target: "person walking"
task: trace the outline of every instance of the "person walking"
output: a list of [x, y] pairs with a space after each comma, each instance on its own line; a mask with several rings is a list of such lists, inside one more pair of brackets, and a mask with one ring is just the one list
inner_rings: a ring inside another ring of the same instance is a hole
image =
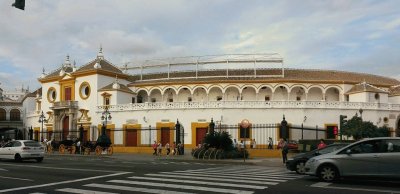
[[152, 146], [154, 151], [153, 155], [157, 155], [157, 143], [155, 140]]
[[287, 139], [282, 139], [281, 145], [282, 151], [282, 155], [283, 163], [284, 165], [287, 161], [288, 147], [286, 140]]
[[165, 145], [166, 152], [167, 158], [169, 156], [170, 152], [170, 144], [167, 142]]
[[158, 142], [157, 147], [157, 155], [160, 156], [162, 155], [162, 143], [160, 142]]
[[173, 142], [172, 147], [172, 155], [176, 155], [177, 152], [176, 147], [176, 142]]
[[256, 149], [256, 145], [257, 147], [256, 142], [256, 141], [257, 140], [253, 139], [252, 144], [252, 148], [255, 149]]
[[273, 149], [273, 141], [271, 137], [269, 137], [268, 142], [268, 149]]

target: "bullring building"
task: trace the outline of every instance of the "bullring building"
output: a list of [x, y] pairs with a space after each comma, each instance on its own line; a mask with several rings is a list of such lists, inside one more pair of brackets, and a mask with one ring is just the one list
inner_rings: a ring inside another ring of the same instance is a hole
[[[41, 92], [35, 96], [35, 106], [26, 111], [24, 122], [26, 128], [32, 127], [36, 139], [44, 138], [61, 139], [79, 137], [77, 129], [83, 127], [85, 140], [94, 141], [99, 137], [101, 127], [103, 123], [115, 149], [127, 150], [149, 145], [155, 141], [172, 143], [180, 135], [186, 147], [190, 148], [197, 146], [208, 131], [211, 120], [215, 123], [215, 130], [223, 130], [229, 132], [233, 139], [249, 141], [254, 139], [258, 146], [266, 145], [269, 137], [273, 138], [275, 144], [282, 135], [274, 124], [281, 123], [284, 115], [289, 126], [308, 126], [319, 130], [290, 130], [286, 136], [292, 140], [321, 138], [328, 139], [338, 139], [337, 135], [332, 135], [332, 129], [339, 126], [339, 115], [346, 115], [349, 119], [356, 114], [378, 126], [389, 126], [391, 136], [398, 136], [400, 132], [400, 81], [392, 78], [368, 74], [350, 72], [314, 69], [289, 69], [284, 67], [283, 59], [278, 54], [234, 55], [227, 55], [175, 58], [144, 61], [139, 64], [128, 64], [121, 68], [107, 60], [101, 49], [93, 60], [79, 66], [71, 62], [68, 56], [60, 67], [49, 73], [44, 72], [38, 80], [41, 85]], [[245, 119], [251, 125], [245, 136], [238, 125]], [[43, 111], [46, 121], [42, 127], [38, 120]], [[180, 134], [175, 129], [177, 122], [182, 130]]]

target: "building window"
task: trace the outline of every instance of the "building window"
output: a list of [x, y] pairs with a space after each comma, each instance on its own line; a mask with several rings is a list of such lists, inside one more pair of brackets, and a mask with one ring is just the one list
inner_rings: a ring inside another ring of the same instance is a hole
[[265, 101], [270, 101], [270, 97], [269, 96], [265, 96]]
[[48, 101], [51, 103], [55, 102], [57, 96], [56, 89], [53, 87], [52, 87], [48, 89], [47, 96]]
[[239, 138], [241, 139], [245, 139], [243, 138], [249, 139], [251, 136], [251, 127], [245, 128], [243, 128], [239, 126], [240, 133], [238, 134], [240, 135]]
[[154, 103], [156, 102], [156, 98], [151, 98], [151, 102]]
[[142, 96], [138, 96], [137, 103], [143, 103], [143, 97]]
[[107, 105], [110, 105], [110, 98], [108, 97], [105, 98], [105, 103], [103, 104]]
[[10, 120], [13, 121], [20, 121], [20, 111], [17, 109], [12, 109], [10, 112]]
[[169, 97], [168, 102], [173, 102], [173, 100], [174, 99], [170, 98]]
[[301, 101], [301, 97], [299, 96], [297, 96], [296, 99], [297, 101]]
[[132, 97], [132, 99], [131, 103], [135, 103], [135, 99], [136, 101], [135, 97]]
[[90, 96], [91, 90], [90, 86], [88, 82], [83, 82], [80, 86], [79, 92], [80, 96], [82, 99], [86, 99]]
[[5, 121], [6, 119], [6, 111], [4, 109], [0, 109], [0, 121]]
[[379, 93], [375, 93], [375, 94], [374, 98], [375, 96], [375, 100], [379, 100], [380, 96]]
[[222, 96], [217, 96], [217, 99], [215, 100], [220, 101], [222, 100]]
[[188, 97], [188, 102], [192, 102], [192, 97]]

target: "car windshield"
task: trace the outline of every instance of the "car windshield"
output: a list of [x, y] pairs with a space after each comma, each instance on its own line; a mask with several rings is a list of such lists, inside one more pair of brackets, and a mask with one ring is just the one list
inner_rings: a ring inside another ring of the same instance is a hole
[[39, 142], [33, 141], [27, 141], [23, 143], [26, 145], [24, 146], [33, 147], [41, 147], [41, 144], [37, 143]]

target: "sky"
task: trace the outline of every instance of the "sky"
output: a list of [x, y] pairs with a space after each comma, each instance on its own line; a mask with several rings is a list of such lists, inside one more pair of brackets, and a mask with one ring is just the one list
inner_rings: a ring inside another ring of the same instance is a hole
[[378, 0], [374, 1], [362, 0], [287, 0], [255, 0], [251, 1], [233, 0], [193, 0], [189, 1], [169, 0], [26, 0], [25, 12], [10, 6], [15, 0], [0, 0], [0, 88], [7, 90], [29, 86], [31, 92], [41, 86], [37, 79], [42, 73], [42, 68], [47, 73], [60, 67], [68, 54], [78, 67], [94, 60], [101, 44], [106, 59], [117, 65], [140, 59], [148, 59], [227, 54], [278, 53], [283, 57], [285, 67], [301, 69], [326, 69], [375, 74], [400, 79], [400, 1]]

